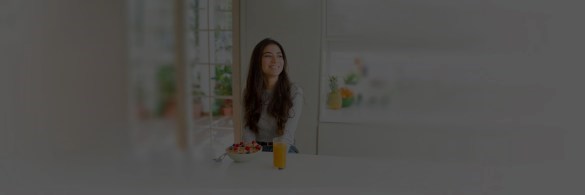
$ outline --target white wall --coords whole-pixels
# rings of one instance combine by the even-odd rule
[[[399,71],[397,95],[393,97],[393,104],[384,117],[386,122],[378,126],[367,124],[359,126],[335,123],[319,123],[319,154],[362,156],[415,160],[466,161],[503,163],[536,162],[573,158],[570,145],[579,142],[567,141],[581,134],[583,126],[580,122],[584,105],[580,100],[584,97],[580,84],[585,81],[578,73],[584,69],[573,64],[583,64],[584,60],[575,54],[584,50],[579,45],[585,40],[576,32],[583,32],[583,28],[574,25],[585,15],[573,8],[578,5],[524,1],[481,1],[462,4],[457,1],[442,2],[422,1],[371,1],[367,3],[352,1],[328,1],[327,35],[349,39],[360,50],[371,50],[406,56],[407,60],[397,64]],[[371,18],[379,18],[378,23]]]
[[[320,50],[321,6],[321,2],[312,0],[291,0],[283,1],[261,0],[255,0],[253,1],[242,1],[241,7],[242,11],[241,20],[242,29],[241,34],[241,45],[242,83],[245,83],[251,53],[253,48],[258,42],[267,37],[272,38],[280,42],[283,46],[287,55],[289,65],[288,70],[291,80],[301,86],[304,92],[304,103],[302,113],[296,135],[296,143],[301,153],[312,154],[316,154],[317,132],[318,100],[318,86],[320,63]]]
[[[128,146],[127,123],[127,98],[126,29],[125,2],[116,0],[84,2],[70,0],[38,1],[10,1],[2,1],[1,41],[0,50],[1,78],[1,105],[0,156],[12,158],[38,158],[85,154],[94,155],[113,155],[121,152]]]

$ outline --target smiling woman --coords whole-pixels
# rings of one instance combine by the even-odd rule
[[[303,97],[302,98],[303,91],[296,85],[291,83],[286,71],[287,65],[287,60],[285,52],[281,44],[274,40],[267,38],[258,43],[253,50],[250,62],[246,86],[244,93],[244,119],[245,123],[243,140],[246,142],[251,142],[255,140],[263,146],[263,151],[272,151],[272,139],[276,137],[282,137],[291,147],[290,152],[299,153],[294,144],[294,136],[300,116],[301,112]]]

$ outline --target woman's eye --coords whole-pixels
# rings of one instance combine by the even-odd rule
[[[284,56],[280,55],[277,57],[281,58]]]

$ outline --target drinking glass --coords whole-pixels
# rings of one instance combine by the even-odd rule
[[[280,170],[284,169],[286,165],[286,157],[289,147],[288,143],[281,137],[277,137],[273,139],[273,162],[274,166]]]

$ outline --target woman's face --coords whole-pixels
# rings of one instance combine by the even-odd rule
[[[278,75],[282,72],[284,64],[284,60],[282,52],[279,47],[275,44],[268,44],[264,49],[262,53],[262,70],[265,77],[278,77]]]

